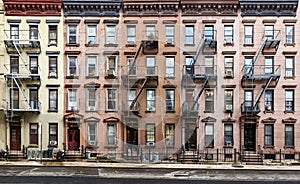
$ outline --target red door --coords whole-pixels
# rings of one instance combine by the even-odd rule
[[[16,123],[12,123],[14,124],[10,124],[10,149],[13,150],[21,150],[21,128],[20,124]]]
[[[80,132],[79,128],[77,124],[69,124],[68,135],[68,150],[79,150],[80,146]]]

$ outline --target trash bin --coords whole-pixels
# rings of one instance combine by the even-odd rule
[[[65,161],[64,160],[65,155],[64,150],[59,150],[57,153],[57,160],[63,162],[61,161]]]

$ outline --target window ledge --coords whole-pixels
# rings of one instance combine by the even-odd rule
[[[295,80],[296,77],[294,76],[285,76],[284,79],[291,79]]]
[[[127,44],[124,46],[129,47],[136,47],[136,44]]]
[[[29,143],[28,148],[39,148],[39,145],[37,144],[30,144]]]
[[[274,146],[263,146],[263,148],[268,149],[274,149],[276,147]]]
[[[66,79],[79,79],[79,76],[66,76]]]
[[[54,46],[57,47],[57,44],[50,44],[49,42],[48,47]]]
[[[73,112],[78,113],[80,111],[78,110],[66,110],[67,113]]]
[[[295,112],[296,111],[289,110],[285,110],[284,112],[285,114],[290,113],[294,114]]]
[[[233,146],[228,146],[224,145],[223,148],[233,148]]]
[[[204,113],[214,113],[214,111],[205,110]]]
[[[205,148],[214,148],[214,146],[205,146]]]
[[[104,44],[104,47],[118,47],[118,44]]]
[[[48,79],[58,79],[58,77],[48,76]]]
[[[99,79],[99,76],[86,76],[86,79]]]
[[[98,47],[99,45],[100,44],[90,43],[91,44],[87,43],[86,42],[85,47]]]
[[[273,110],[266,110],[262,112],[266,113],[264,114],[270,113],[274,114],[275,111]]]
[[[97,145],[91,145],[89,144],[86,146],[87,149],[96,149],[100,147]],[[87,152],[89,152],[91,151],[87,150]],[[92,153],[93,152],[91,152],[91,153]]]
[[[108,79],[116,79],[118,77],[114,75],[107,75],[103,78]]]
[[[84,112],[97,112],[97,110],[87,110]]]
[[[105,113],[109,113],[118,112],[117,110],[105,110]]]
[[[231,76],[224,76],[224,79],[233,79],[235,77]]]
[[[73,44],[67,43],[66,46],[69,47],[79,47],[81,45],[79,43]]]
[[[116,145],[106,145],[105,148],[118,148],[118,146]]]
[[[284,43],[284,46],[291,46],[295,47],[296,43]]]
[[[166,76],[163,78],[168,79],[175,79],[175,76]]]
[[[154,111],[152,111],[146,110],[145,113],[156,113],[155,109]]]
[[[57,112],[59,111],[57,110],[50,110],[49,108],[48,112],[58,113]]]
[[[175,47],[175,44],[166,44],[163,46],[168,47]]]
[[[233,42],[231,43],[225,43],[223,44],[224,48],[226,46],[232,46],[233,48],[234,44]]]
[[[176,111],[174,110],[167,110],[166,113],[176,113]]]
[[[195,44],[184,44],[184,46],[195,46]]]
[[[225,110],[222,112],[227,113],[233,113],[233,110]]]
[[[295,149],[295,146],[284,146],[284,149]]]
[[[59,146],[55,145],[48,145],[48,148],[57,148]]]
[[[252,44],[243,44],[244,47],[254,47],[254,46],[253,42]]]

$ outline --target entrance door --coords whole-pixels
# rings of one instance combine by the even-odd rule
[[[256,124],[244,124],[244,147],[246,151],[255,151],[256,149]]]
[[[10,126],[10,149],[13,150],[19,150],[17,151],[21,150],[21,127],[19,123],[11,123]]]
[[[186,151],[195,151],[197,148],[197,131],[196,124],[194,123],[187,123],[185,126],[185,141],[186,141],[185,145]]]
[[[75,151],[79,150],[80,146],[80,132],[79,128],[77,124],[69,124],[68,127],[69,125],[68,134],[68,150],[71,150]]]
[[[132,145],[138,145],[138,129],[134,127],[128,126],[126,126],[126,143]]]

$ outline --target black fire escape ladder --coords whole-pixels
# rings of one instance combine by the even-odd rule
[[[208,77],[209,76],[205,75],[205,80],[200,91],[199,92],[191,108],[191,110],[193,110],[197,104],[199,99],[201,96],[205,88],[208,83]]]
[[[201,40],[200,41],[200,42],[197,47],[197,51],[195,56],[194,59],[194,63],[197,61],[201,53],[202,52],[205,45],[205,42],[204,35]]]
[[[260,47],[258,51],[257,51],[251,66],[250,67],[250,68],[247,74],[245,75],[249,76],[251,75],[254,69],[254,67],[255,63],[256,63],[265,47],[267,40],[267,38],[263,38],[263,40]]]
[[[274,77],[272,76],[271,75],[265,86],[264,87],[264,88],[261,92],[256,101],[252,109],[255,109],[258,105],[260,102],[260,100],[262,96],[265,92],[269,86]]]
[[[139,47],[136,53],[135,53],[133,62],[130,67],[128,73],[128,74],[132,74],[131,73],[136,63],[137,59],[138,56],[142,48],[144,43],[142,42],[141,42]]]
[[[140,88],[139,91],[134,99],[131,103],[130,106],[130,110],[132,110],[134,106],[142,92],[144,88],[148,81],[148,80],[146,77],[144,80],[143,78],[143,83],[142,83]]]

